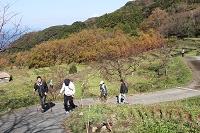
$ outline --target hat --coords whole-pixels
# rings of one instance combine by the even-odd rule
[[[104,82],[105,81],[101,81],[100,84],[103,84]]]
[[[64,81],[65,85],[68,86],[69,86],[70,81],[67,77]]]
[[[120,81],[123,82],[124,82],[122,78]]]

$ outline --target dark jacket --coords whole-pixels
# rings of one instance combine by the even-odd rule
[[[120,89],[120,93],[126,93],[126,90],[127,88],[124,82],[122,82]]]
[[[48,93],[48,87],[46,82],[44,81],[40,82],[41,83],[37,82],[34,84],[34,88],[36,92],[38,90],[39,97],[40,96],[45,96],[45,92]]]

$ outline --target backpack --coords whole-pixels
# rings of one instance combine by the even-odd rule
[[[128,93],[128,89],[126,85],[125,84],[124,82],[123,84],[123,91],[124,93]]]
[[[128,89],[125,85],[125,93],[128,93]]]

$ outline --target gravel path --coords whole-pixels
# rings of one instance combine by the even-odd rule
[[[31,106],[29,107],[16,110],[11,114],[6,115],[1,117],[0,120],[0,133],[35,133],[39,132],[46,133],[63,133],[65,132],[62,126],[63,121],[66,120],[69,115],[65,115],[65,112],[63,108],[63,103],[59,102],[61,103],[55,103],[55,104],[52,108],[52,110],[48,109],[45,113],[41,113],[37,110],[35,106]],[[186,98],[200,95],[200,76],[199,78],[200,72],[200,57],[185,57],[186,62],[193,71],[194,75],[194,79],[193,80],[190,84],[186,85],[183,87],[179,87],[171,89],[156,92],[140,94],[135,95],[131,95],[127,97],[129,101],[130,104],[150,104],[175,100],[178,100]],[[101,102],[97,99],[87,98],[89,99],[75,100],[76,104],[80,106],[80,105],[97,104]],[[107,102],[112,103],[116,103],[116,97],[112,97],[107,100]]]

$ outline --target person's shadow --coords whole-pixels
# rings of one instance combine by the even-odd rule
[[[47,103],[45,103],[44,113],[45,112],[49,110],[50,108],[52,112],[52,107],[56,106],[55,105],[55,103],[51,102]]]

